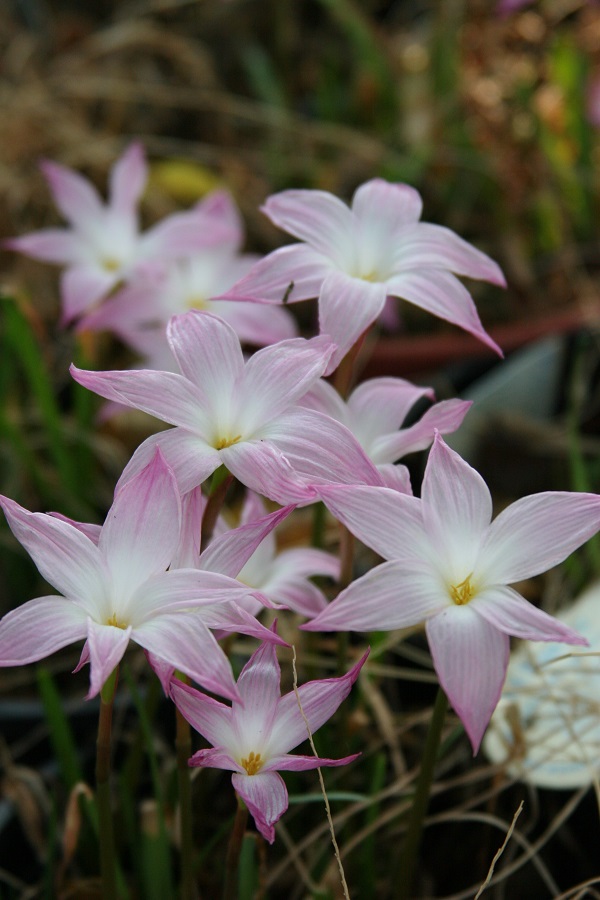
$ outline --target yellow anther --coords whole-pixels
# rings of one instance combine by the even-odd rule
[[[249,776],[254,775],[259,771],[263,764],[262,758],[260,753],[256,754],[252,751],[247,758],[241,759],[241,764]]]
[[[450,586],[450,594],[452,599],[456,605],[465,605],[472,599],[475,592],[470,580],[472,576],[471,572],[465,579],[458,584]]]
[[[121,263],[116,259],[111,257],[107,257],[102,260],[102,266],[106,271],[111,272],[117,271],[121,267]]]
[[[108,619],[106,624],[115,627],[125,630],[128,626],[124,623],[117,620],[117,616],[116,612],[113,612],[112,616]]]
[[[232,438],[220,438],[215,444],[215,449],[219,450],[227,448],[235,444],[242,439],[241,433]]]

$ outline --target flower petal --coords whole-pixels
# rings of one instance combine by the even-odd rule
[[[357,753],[338,759],[325,758],[321,757],[291,754],[287,754],[277,757],[270,758],[267,763],[263,766],[262,771],[305,771],[324,766],[329,767],[335,767],[347,764],[357,759],[362,754]]]
[[[109,293],[118,282],[119,278],[118,273],[103,270],[96,266],[87,264],[78,264],[67,269],[61,274],[60,287],[62,303],[62,325],[67,324],[87,311]]]
[[[176,427],[150,436],[139,446],[121,474],[116,488],[118,488],[143,469],[153,458],[157,448],[160,449],[166,461],[174,472],[180,492],[184,494],[198,486],[218,468],[221,463],[219,452],[209,445],[201,438],[181,428]]]
[[[204,569],[224,574],[236,578],[245,564],[255,551],[264,538],[282,521],[286,518],[293,509],[295,505],[288,505],[253,522],[248,523],[215,538],[202,554],[199,561],[199,566]]]
[[[192,767],[211,767],[218,768],[235,772],[239,772],[241,767],[232,757],[228,752],[218,748],[209,748],[196,751],[188,761],[188,765]]]
[[[110,206],[119,213],[124,215],[133,216],[136,211],[136,206],[144,190],[148,176],[148,169],[145,158],[144,146],[138,141],[134,141],[127,147],[125,151],[112,167],[109,178],[109,188]]]
[[[247,301],[222,300],[224,301],[208,301],[207,306],[208,310],[223,319],[233,327],[241,342],[261,347],[296,337],[298,332],[298,327],[296,321],[287,309],[270,304],[265,304]]]
[[[403,379],[392,377],[382,377],[367,380],[360,384],[352,393],[348,399],[348,405],[353,421],[359,427],[353,432],[360,436],[363,446],[370,445],[372,441],[380,436],[393,432],[400,427],[411,409],[418,400],[424,397],[434,400],[434,389],[415,385]]]
[[[420,500],[388,488],[358,485],[354,486],[319,486],[319,494],[330,511],[364,543],[385,559],[399,559],[408,564],[412,560],[415,546],[421,546],[427,543],[422,518],[422,505]]]
[[[98,549],[92,541],[70,523],[42,513],[32,513],[8,498],[0,496],[0,502],[12,532],[29,553],[42,576],[61,593],[69,599],[78,603],[93,615],[104,604],[108,573]]]
[[[438,615],[427,621],[426,629],[435,668],[441,685],[454,709],[463,723],[471,742],[475,756],[491,716],[499,700],[507,669],[509,653],[509,637],[487,622],[468,604],[450,606]]]
[[[217,299],[256,301],[272,304],[290,303],[317,297],[324,279],[332,269],[332,263],[323,254],[304,244],[281,247],[269,254],[254,265],[248,274],[243,277],[229,290],[220,295]]]
[[[342,267],[348,263],[352,250],[352,215],[345,203],[330,193],[318,190],[287,190],[269,197],[262,208],[263,212],[279,227],[303,241]]]
[[[98,193],[90,181],[74,170],[49,160],[43,160],[39,165],[47,181],[58,209],[69,222],[77,226],[86,226],[89,222],[103,218],[104,206]]]
[[[22,253],[33,258],[52,263],[72,265],[83,261],[83,249],[79,237],[69,230],[56,228],[42,230],[14,238],[10,238],[2,242],[2,246],[7,249]]]
[[[408,428],[392,434],[383,434],[374,441],[371,447],[371,457],[378,464],[383,464],[395,461],[410,453],[426,449],[433,441],[436,430],[441,434],[453,433],[459,428],[472,404],[472,401],[464,401],[456,398],[437,403],[427,410],[418,422]]]
[[[275,838],[274,825],[281,817],[288,807],[288,793],[282,778],[277,772],[260,772],[252,776],[237,773],[232,775],[232,783],[235,790],[245,803],[254,819],[258,830],[269,843],[273,843]]]
[[[61,597],[49,596],[31,600],[16,609],[9,612],[0,620],[0,666],[13,666],[22,665],[37,661],[74,642],[85,638],[87,634],[87,616],[83,608]]]
[[[503,355],[501,350],[484,329],[471,296],[465,287],[451,273],[441,270],[429,270],[425,272],[411,268],[389,278],[386,283],[388,294],[415,304],[431,313],[460,327],[472,334],[501,356]]]
[[[230,707],[208,696],[175,678],[170,683],[170,694],[176,706],[184,717],[194,729],[216,747],[225,748],[230,747],[233,741],[231,723],[232,711]]]
[[[487,588],[471,600],[472,608],[490,624],[506,634],[523,639],[538,641],[554,641],[585,646],[590,645],[587,640],[565,624],[532,605],[513,589],[503,586],[499,586]]]
[[[187,378],[175,373],[150,370],[100,371],[85,371],[71,364],[70,371],[72,376],[78,383],[109,400],[132,408],[139,409],[163,421],[186,428],[196,434],[207,430],[208,426],[202,412],[202,399],[198,390]]]
[[[392,630],[416,625],[439,613],[449,602],[449,595],[443,590],[427,566],[422,565],[419,572],[416,559],[411,569],[405,563],[387,562],[375,567],[353,582],[344,590],[312,621],[301,626],[303,630],[315,631],[319,630],[352,631]]]
[[[327,374],[331,373],[364,332],[377,318],[383,309],[388,291],[385,283],[374,283],[336,271],[329,274],[323,283],[319,297],[319,325],[320,333],[329,335],[338,347],[330,362]]]
[[[273,727],[269,744],[269,756],[279,756],[286,753],[308,738],[307,721],[312,735],[334,714],[342,702],[346,699],[368,656],[369,649],[346,674],[339,677],[310,681],[298,688],[298,696],[294,690],[283,696],[279,701],[273,723]]]
[[[122,659],[132,634],[132,627],[124,629],[110,625],[97,623],[88,617],[87,640],[90,665],[90,689],[85,699],[90,699],[99,693],[107,679]]]
[[[422,202],[419,192],[407,184],[391,183],[379,178],[375,178],[361,185],[355,192],[352,203],[352,208],[360,235],[377,233],[380,240],[386,242],[406,225],[414,226],[420,218],[422,211]]]
[[[173,473],[158,449],[153,459],[141,472],[119,488],[102,529],[98,546],[112,574],[114,589],[124,598],[154,575],[166,569],[170,564],[178,546],[181,526],[181,503],[176,481]]]
[[[239,481],[251,489],[278,503],[285,505],[292,503],[309,503],[315,500],[315,490],[307,485],[305,479],[296,472],[286,457],[272,441],[260,439],[236,444],[219,451],[220,460]]]
[[[133,630],[133,639],[146,649],[199,683],[208,690],[230,699],[237,699],[238,693],[229,662],[214,636],[209,630],[200,615],[191,610],[157,616],[142,623]]]
[[[394,267],[396,271],[434,268],[447,269],[457,275],[484,280],[505,287],[506,282],[499,266],[488,256],[447,228],[439,225],[427,223],[419,223],[414,227],[406,228],[405,232],[400,236],[394,252]]]
[[[560,563],[600,529],[600,495],[571,492],[544,492],[521,498],[501,512],[491,525],[482,549],[479,570],[488,583],[510,583],[536,575]]]

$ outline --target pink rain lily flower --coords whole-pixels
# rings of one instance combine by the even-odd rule
[[[533,606],[508,585],[536,575],[563,561],[567,556],[600,529],[600,495],[549,491],[522,498],[503,510],[493,522],[491,494],[482,478],[437,435],[426,467],[420,499],[380,487],[323,487],[322,495],[329,508],[362,541],[387,560],[350,585],[320,615],[302,627],[311,630],[392,630],[424,623],[436,671],[442,687],[466,729],[475,753],[500,696],[509,657],[509,634],[524,639],[585,645],[587,640],[562,623]]]
[[[30,554],[43,577],[63,595],[33,599],[5,615],[0,622],[0,666],[15,666],[37,661],[78,640],[87,640],[79,666],[91,663],[89,699],[97,694],[123,656],[130,639],[214,692],[229,698],[238,697],[230,665],[209,628],[241,631],[282,642],[234,602],[249,592],[238,582],[218,574],[190,569],[166,571],[180,543],[181,503],[174,475],[158,451],[150,463],[134,478],[118,490],[103,527],[81,526],[53,515],[30,512],[6,497],[0,500],[12,532]]]
[[[243,237],[243,227],[237,207],[228,192],[220,190],[213,193],[199,206],[219,224],[229,229],[229,235],[213,246],[200,248],[193,254],[171,262],[163,271],[148,279],[141,278],[126,286],[79,322],[79,330],[109,330],[144,357],[146,368],[176,370],[176,365],[166,338],[166,327],[171,316],[195,308],[209,311],[230,323],[243,343],[263,346],[296,336],[297,328],[294,318],[285,308],[242,302],[212,300],[217,295],[223,293],[247,273],[258,258],[255,254],[240,254]]]
[[[452,399],[435,403],[412,425],[405,428],[401,427],[408,414],[417,401],[423,398],[433,400],[435,395],[431,388],[414,385],[400,378],[384,377],[367,380],[356,387],[345,402],[339,394],[328,382],[321,380],[315,384],[302,400],[305,405],[335,418],[350,430],[379,471],[386,485],[406,493],[412,493],[408,471],[404,466],[393,465],[400,459],[410,453],[423,450],[430,446],[437,430],[442,434],[452,433],[459,428],[472,403],[458,399]]]
[[[278,503],[311,502],[316,498],[312,481],[331,481],[381,483],[377,471],[348,430],[327,416],[301,407],[297,403],[323,373],[334,347],[324,335],[308,341],[298,337],[260,350],[245,362],[238,337],[228,324],[211,314],[194,310],[171,319],[166,336],[182,374],[147,370],[90,372],[70,367],[75,380],[111,401],[142,410],[177,427],[152,436],[140,446],[125,469],[120,482],[126,481],[146,465],[158,446],[175,473],[182,494],[194,489],[223,464],[243,484]]]
[[[140,233],[137,206],[147,180],[147,169],[143,147],[135,141],[125,151],[110,172],[108,203],[104,203],[93,185],[76,171],[51,161],[42,162],[41,167],[58,208],[69,224],[69,228],[50,228],[5,241],[4,246],[40,260],[66,266],[61,279],[61,290],[64,323],[70,322],[90,309],[111,292],[120,282],[132,280],[140,275],[159,272],[165,261],[179,258],[229,238],[230,228],[227,223],[220,223],[202,203],[190,211],[171,215],[144,233]]]
[[[253,299],[268,303],[294,302],[318,296],[320,331],[327,334],[339,346],[330,363],[329,371],[333,370],[362,334],[383,312],[387,296],[402,298],[470,332],[501,355],[501,351],[484,330],[471,296],[455,275],[485,280],[504,287],[505,281],[499,266],[486,255],[443,226],[420,222],[422,203],[419,193],[410,186],[373,179],[356,189],[350,210],[341,200],[326,192],[315,190],[288,190],[269,197],[263,210],[274,223],[304,243],[279,248],[259,262],[226,296],[230,299]]]
[[[355,754],[339,759],[326,759],[313,756],[294,755],[289,752],[308,737],[307,726],[294,691],[280,696],[280,668],[272,644],[264,643],[253,655],[242,671],[237,684],[241,702],[234,700],[231,708],[175,680],[171,684],[171,695],[179,710],[192,726],[212,744],[213,748],[197,751],[189,761],[191,766],[219,768],[232,771],[233,787],[249,809],[261,834],[272,844],[275,837],[274,826],[289,806],[287,791],[279,770],[301,771],[324,766],[339,766],[353,761],[360,754]],[[352,669],[342,677],[317,680],[302,685],[298,690],[301,705],[312,734],[329,719],[348,695],[367,657],[367,652]]]

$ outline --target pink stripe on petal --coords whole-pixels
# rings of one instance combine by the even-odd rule
[[[123,657],[132,633],[132,627],[122,628],[96,622],[88,618],[88,646],[90,665],[90,689],[85,699],[90,699],[98,694],[106,681]]]
[[[505,287],[506,282],[499,266],[487,255],[473,246],[446,227],[428,223],[419,223],[416,227],[408,228],[399,236],[394,255],[394,270],[398,273],[405,270],[415,270],[421,267],[425,269],[430,268],[447,269],[457,275],[483,280]]]
[[[78,237],[73,233],[65,229],[47,229],[3,241],[2,246],[7,249],[22,253],[33,258],[52,263],[73,265],[84,262],[84,251]]]
[[[184,375],[206,399],[204,403],[212,410],[229,409],[233,392],[237,390],[244,373],[244,361],[239,339],[232,327],[214,315],[191,309],[189,312],[175,316],[170,320],[167,332],[167,337],[173,353]]]
[[[287,458],[277,447],[274,441],[260,439],[238,443],[220,451],[220,458],[229,470],[242,484],[272,500],[283,505],[314,502],[316,498],[314,489],[307,484],[305,479],[295,471]]]
[[[118,282],[119,278],[118,273],[105,271],[93,265],[84,264],[76,265],[65,270],[61,275],[60,284],[62,303],[62,321],[65,325],[86,312],[108,294]]]
[[[453,605],[427,622],[426,630],[435,668],[442,686],[453,708],[461,719],[472,744],[474,755],[478,752],[482,737],[500,697],[508,663],[509,651],[509,638],[484,620],[468,604],[461,606]]]
[[[230,707],[181,682],[177,679],[172,679],[170,686],[171,696],[177,707],[184,717],[194,729],[216,747],[226,748],[231,746],[233,742],[233,737],[231,724],[232,712]]]
[[[336,759],[302,755],[288,754],[281,756],[270,758],[261,771],[305,771],[314,769],[320,767],[336,767],[348,764],[360,757],[361,753],[356,753],[342,758]]]
[[[144,147],[141,142],[135,141],[129,145],[121,156],[112,167],[109,178],[109,186],[110,206],[120,213],[130,216],[136,215],[136,206],[144,190],[148,176],[148,168],[146,163]]]
[[[117,484],[118,488],[143,469],[152,459],[158,447],[161,451],[165,459],[174,472],[180,492],[185,493],[197,487],[217,469],[221,463],[220,454],[200,438],[181,428],[173,428],[149,437],[137,449],[121,475]]]
[[[331,359],[326,374],[331,374],[365,331],[377,318],[383,309],[388,291],[385,283],[374,283],[339,272],[330,273],[323,283],[319,297],[319,326],[321,334],[328,334],[338,348]]]
[[[258,830],[269,843],[273,843],[275,838],[274,824],[278,821],[286,810],[288,805],[288,793],[282,778],[275,772],[260,772],[255,775],[249,776],[245,774],[233,774],[232,781],[234,788],[247,806],[255,821]]]
[[[239,574],[245,564],[263,540],[280,522],[284,520],[295,507],[290,505],[237,528],[215,538],[201,556],[199,562],[201,568],[223,573],[234,578]]]
[[[503,586],[487,587],[474,597],[470,604],[472,608],[490,624],[506,634],[523,639],[538,641],[553,641],[584,646],[589,646],[588,640],[555,618],[532,605],[513,589]]]
[[[263,212],[279,227],[303,241],[330,259],[337,265],[344,267],[349,261],[352,251],[352,215],[347,206],[339,199],[328,192],[317,190],[287,190],[269,197],[262,208]]]
[[[452,433],[459,428],[472,404],[472,401],[464,401],[457,399],[438,402],[427,410],[418,422],[408,428],[392,434],[383,434],[372,443],[371,454],[376,463],[381,464],[396,461],[409,453],[426,449],[433,441],[436,431],[442,434]]]
[[[57,206],[66,219],[72,224],[85,227],[91,221],[102,219],[104,210],[104,206],[98,193],[92,183],[79,173],[67,167],[48,160],[43,160],[39,165],[48,183]]]
[[[292,303],[317,297],[324,279],[333,268],[332,264],[323,254],[304,244],[296,244],[282,247],[274,251],[255,264],[247,275],[242,278],[229,290],[216,299],[255,301],[270,304]]]
[[[0,666],[13,666],[22,665],[37,661],[74,642],[85,638],[87,634],[87,616],[83,608],[61,597],[49,596],[30,600],[18,608],[7,613],[0,621]]]

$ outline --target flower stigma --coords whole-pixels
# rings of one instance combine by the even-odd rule
[[[110,626],[116,627],[124,630],[128,627],[125,623],[118,621],[116,612],[113,612],[112,616],[107,620],[106,624]]]
[[[475,591],[471,583],[472,573],[470,573],[465,579],[458,584],[450,586],[450,595],[453,601],[457,605],[465,605],[471,601],[474,595]]]
[[[243,435],[239,434],[232,438],[225,438],[223,437],[217,440],[214,446],[216,450],[220,450],[225,449],[235,444],[241,440],[242,436]]]
[[[255,754],[252,750],[246,758],[241,759],[241,765],[246,770],[247,774],[251,776],[257,773],[263,765],[263,761],[260,753]]]

